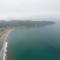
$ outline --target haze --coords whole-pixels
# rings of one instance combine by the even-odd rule
[[[0,3],[0,19],[9,19],[12,18],[10,19],[17,18],[24,18],[38,16],[60,16],[60,0],[1,0]]]

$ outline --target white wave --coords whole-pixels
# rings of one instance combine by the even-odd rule
[[[7,35],[6,35],[4,44],[3,51],[4,49],[3,56],[3,60],[5,60],[7,50],[8,42],[6,41],[10,32],[12,32],[10,31],[12,30],[8,31]]]
[[[1,38],[5,38],[4,39],[4,43],[0,52],[0,59],[5,60],[7,49],[8,44],[7,39],[9,35],[12,30],[10,30],[4,34]],[[4,37],[4,36],[5,36],[6,37]]]
[[[9,43],[5,42],[4,49],[3,56],[3,60],[5,60],[7,50],[7,46],[8,44]]]

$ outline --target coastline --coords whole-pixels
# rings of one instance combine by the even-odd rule
[[[6,31],[4,40],[3,45],[1,50],[0,55],[1,60],[7,60],[6,57],[7,50],[8,44],[7,39],[12,30],[13,29],[10,29]],[[3,35],[2,39],[4,37]]]
[[[12,31],[14,29],[12,29],[8,31],[5,41],[4,49],[3,60],[8,60],[4,58],[6,58],[7,49],[8,45],[7,39],[9,35]]]

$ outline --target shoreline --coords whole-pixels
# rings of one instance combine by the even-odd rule
[[[7,50],[8,44],[7,39],[12,30],[13,29],[9,29],[9,31],[8,29],[4,35],[5,35],[5,36],[2,48],[0,52],[0,56],[1,60],[7,60],[6,57]],[[3,35],[2,38],[4,37]]]

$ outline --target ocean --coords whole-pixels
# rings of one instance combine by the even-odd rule
[[[7,60],[60,60],[60,23],[56,23],[54,24],[48,25],[41,27],[28,28],[24,28],[16,27],[10,34],[8,38],[8,46],[7,50],[8,48],[7,56]]]

